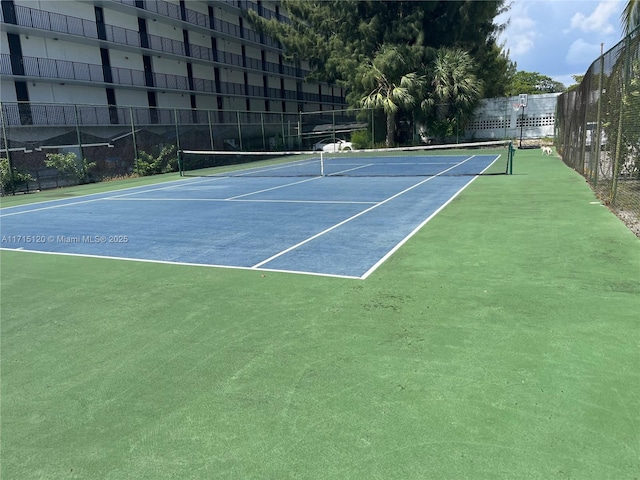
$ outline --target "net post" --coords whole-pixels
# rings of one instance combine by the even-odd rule
[[[6,131],[4,110],[4,106],[0,102],[0,121],[2,129],[2,139],[4,144],[6,155],[7,162],[8,166],[8,173],[9,187],[13,194],[15,185],[13,174],[13,168],[12,157],[10,153],[8,139]],[[7,193],[4,189],[2,193]]]
[[[320,176],[323,177],[325,176],[324,169],[324,151],[321,150],[320,153]]]
[[[182,177],[184,176],[183,163],[183,154],[182,150],[178,150],[177,156],[177,160],[178,166],[179,176]]]

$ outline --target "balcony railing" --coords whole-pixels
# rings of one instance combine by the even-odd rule
[[[17,25],[43,30],[97,39],[98,35],[96,22],[61,14],[15,5]],[[227,52],[216,52],[211,48],[191,44],[190,49],[190,57],[210,61],[214,61],[236,66],[243,66],[244,62],[242,56]],[[137,31],[111,25],[105,25],[106,40],[118,44],[141,48],[140,35]],[[182,56],[186,56],[186,48],[184,42],[154,35],[147,34],[150,49],[156,51]],[[258,42],[260,37],[256,32],[222,20],[214,19],[214,27],[216,31]],[[147,6],[160,12],[165,12],[167,16],[180,11],[176,5],[159,2],[147,2]],[[276,64],[268,64],[267,71],[273,73],[277,73],[289,76],[297,76],[298,72],[294,67],[283,65],[282,71]],[[208,21],[208,17],[188,9],[187,12],[197,24]],[[246,67],[262,71],[262,64],[251,58]],[[305,76],[310,72],[306,70],[300,70],[298,74]],[[135,1],[130,4],[135,5]]]
[[[104,82],[104,74],[102,65],[89,64],[64,60],[56,60],[47,58],[29,57],[23,57],[24,75],[29,77],[52,78],[66,80],[79,80],[91,82]],[[2,54],[3,59],[2,64],[5,64],[4,57],[8,54]]]
[[[215,30],[238,38],[242,38],[276,48],[281,48],[275,39],[265,35],[261,36],[254,31],[226,21],[215,18],[213,28]],[[162,0],[144,1],[144,9],[151,12],[174,19],[183,20],[179,6]],[[185,7],[186,15],[184,19],[185,22],[205,28],[212,28],[209,16]],[[244,10],[251,9],[258,11],[257,3],[244,2],[223,2]],[[276,13],[263,7],[263,15],[267,18],[277,17]],[[113,0],[131,6],[136,6],[134,1],[126,0]],[[285,21],[286,17],[278,16],[281,20]]]
[[[118,85],[148,87],[147,78],[144,71],[117,67],[108,67],[111,74],[111,82],[105,82],[105,67],[101,65],[38,57],[22,57],[22,66],[25,77],[107,83]],[[216,92],[215,83],[212,79],[193,78],[193,91],[189,87],[189,80],[187,76],[161,73],[155,72],[153,76],[153,87],[159,89],[200,92],[205,93],[260,97],[274,99],[296,99],[296,92],[271,88],[266,91],[263,87],[227,82],[220,82],[220,89]],[[0,54],[0,75],[13,75],[10,54]],[[317,101],[317,94],[305,94],[308,101]]]
[[[16,20],[18,25],[44,30],[92,38],[98,38],[97,27],[96,22],[51,12],[15,5]]]

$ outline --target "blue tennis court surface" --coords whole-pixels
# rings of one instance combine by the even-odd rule
[[[217,177],[181,179],[173,182],[3,209],[0,213],[3,249],[136,260],[315,274],[364,279],[393,252],[476,177],[435,175],[426,177],[319,177],[297,178],[269,177]],[[497,159],[496,155],[476,155],[473,161],[482,161],[487,167]]]

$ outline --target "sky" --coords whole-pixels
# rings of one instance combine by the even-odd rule
[[[509,51],[509,58],[517,64],[517,70],[540,73],[562,83],[566,86],[574,84],[573,75],[583,75],[600,54],[602,42],[606,52],[622,39],[621,14],[628,0],[511,0],[511,9],[495,20],[501,24],[510,19],[508,26],[499,39]]]

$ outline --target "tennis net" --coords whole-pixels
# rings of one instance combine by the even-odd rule
[[[514,150],[511,141],[491,141],[444,145],[371,149],[361,150],[344,150],[337,152],[317,151],[262,152],[222,151],[206,151],[184,150],[180,152],[180,173],[184,176],[234,176],[243,177],[294,176],[325,176],[329,177],[350,176],[370,177],[381,176],[468,176],[506,174],[511,173]]]

